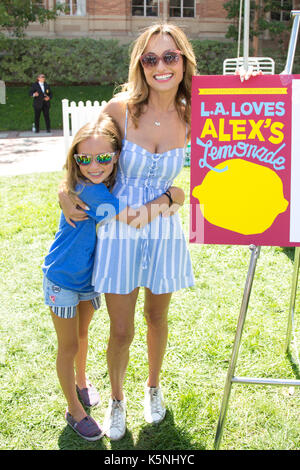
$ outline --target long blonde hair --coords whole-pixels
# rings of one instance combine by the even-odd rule
[[[192,76],[196,74],[196,61],[194,52],[191,44],[182,29],[173,24],[163,23],[153,25],[147,28],[136,40],[133,46],[129,68],[128,82],[122,85],[121,91],[118,96],[123,97],[129,105],[132,120],[137,128],[139,118],[142,113],[144,105],[148,103],[149,88],[145,78],[142,66],[140,62],[140,58],[143,54],[151,37],[155,35],[169,34],[176,44],[176,47],[181,51],[184,62],[184,74],[183,79],[179,85],[175,100],[175,104],[178,114],[182,120],[190,125],[191,119],[191,94]]]
[[[84,181],[85,179],[80,170],[80,168],[75,161],[74,156],[77,152],[77,146],[85,140],[93,136],[100,136],[106,139],[111,145],[114,152],[120,152],[122,144],[122,142],[120,130],[116,122],[106,113],[102,113],[97,120],[86,124],[78,130],[74,137],[70,148],[68,152],[65,165],[66,173],[64,181],[64,186],[67,191],[72,194],[77,194],[76,189],[76,185],[80,182]],[[109,176],[103,183],[110,189],[114,183],[117,170],[117,163],[115,163],[112,173]]]

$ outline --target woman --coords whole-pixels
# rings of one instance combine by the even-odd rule
[[[126,399],[122,389],[129,358],[129,348],[134,336],[134,312],[140,285],[145,287],[145,302],[144,311],[148,328],[147,337],[149,368],[149,375],[145,386],[144,415],[147,422],[158,423],[166,416],[162,393],[159,383],[159,377],[167,342],[168,330],[167,316],[172,292],[194,284],[191,262],[176,207],[170,202],[169,217],[160,217],[139,231],[132,228],[126,229],[118,222],[113,222],[99,228],[93,279],[96,291],[105,293],[110,322],[110,335],[107,352],[107,357],[112,393],[104,424],[106,435],[115,441],[125,434]],[[150,26],[138,37],[132,50],[128,80],[120,92],[105,106],[104,111],[114,118],[123,132],[122,151],[119,160],[119,167],[113,192],[119,198],[124,197],[128,205],[137,207],[165,192],[180,171],[184,163],[185,149],[190,133],[191,80],[196,71],[195,57],[190,43],[181,29],[171,24]],[[69,221],[82,219],[80,212],[70,208],[70,202],[62,192],[59,199],[64,212]]]

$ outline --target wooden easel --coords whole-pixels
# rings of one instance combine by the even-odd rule
[[[233,347],[225,384],[214,444],[214,449],[219,449],[222,437],[229,401],[232,385],[233,383],[248,384],[271,385],[300,386],[300,380],[274,379],[266,379],[251,377],[236,377],[234,375],[238,357],[242,334],[247,312],[257,261],[260,254],[260,246],[250,245],[251,255],[238,321]],[[286,339],[286,353],[290,353],[290,346],[293,327],[295,304],[297,290],[300,258],[300,247],[295,247],[293,279],[292,283]],[[300,21],[300,11],[292,11],[293,21],[293,26],[290,38],[286,67],[282,73],[291,75],[292,71]],[[249,0],[245,1],[245,21],[249,20],[249,16],[246,15],[246,10],[249,11]],[[247,59],[243,65],[247,71]],[[244,55],[245,53],[245,46],[246,40],[244,46]],[[246,46],[246,56],[248,51]],[[246,27],[244,31],[248,31]]]

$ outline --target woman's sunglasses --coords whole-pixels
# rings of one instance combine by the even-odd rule
[[[100,154],[96,155],[78,154],[74,154],[73,156],[76,161],[78,165],[86,166],[88,165],[94,160],[98,163],[102,165],[107,165],[111,162],[113,157],[117,155],[117,152],[107,152]]]
[[[158,65],[159,61],[161,60],[163,61],[165,65],[172,65],[178,63],[179,59],[182,54],[181,51],[177,50],[171,51],[173,50],[169,51],[165,51],[161,56],[156,55],[155,53],[151,52],[145,54],[140,57],[140,61],[143,67],[148,68],[154,67]]]

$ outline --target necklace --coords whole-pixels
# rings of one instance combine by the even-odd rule
[[[161,121],[157,119],[155,121],[154,119],[154,124],[156,127],[160,127],[161,123]],[[163,114],[165,116],[171,112],[172,112],[176,109],[174,108],[175,109],[168,110],[165,112],[161,112],[161,114]],[[155,109],[148,105],[148,108],[153,109],[155,112]],[[157,112],[154,113],[157,114]]]

